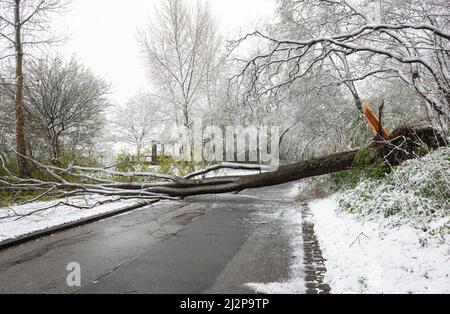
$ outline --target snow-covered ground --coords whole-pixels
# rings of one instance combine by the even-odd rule
[[[89,207],[98,202],[104,201],[105,197],[95,196],[76,198],[46,202],[40,202],[19,206],[13,206],[6,208],[0,208],[0,236],[0,242],[11,239],[37,231],[44,230],[56,226],[101,214],[111,212],[135,204],[137,201],[123,201],[101,205],[90,209],[80,209],[65,205],[57,205],[62,202],[70,204],[76,204],[85,207]],[[47,209],[26,217],[17,217],[15,214],[24,215],[42,209]],[[12,218],[4,218],[10,216]]]
[[[335,195],[326,199],[316,201],[309,205],[313,213],[315,228],[326,263],[327,272],[326,280],[330,285],[334,294],[349,293],[383,293],[387,294],[398,293],[405,294],[412,293],[416,294],[423,293],[430,294],[434,293],[443,294],[450,293],[450,255],[449,236],[444,243],[437,241],[429,241],[424,248],[419,242],[422,231],[406,225],[396,228],[390,228],[374,221],[363,221],[355,215],[339,212]]]
[[[333,294],[410,294],[430,294],[434,293],[443,294],[450,293],[450,251],[448,234],[444,243],[440,238],[430,238],[425,247],[418,241],[424,236],[424,232],[407,224],[394,228],[381,221],[362,221],[359,215],[344,213],[338,210],[337,194],[325,199],[314,201],[309,205],[313,215],[311,219],[315,226],[315,233],[319,240],[327,270],[325,280],[331,287]],[[278,294],[283,293],[305,293],[303,255],[302,222],[301,207],[294,205],[289,208],[282,208],[273,214],[259,213],[265,219],[279,220],[291,236],[291,246],[294,253],[295,259],[291,269],[291,278],[285,282],[267,283],[252,283],[246,285],[260,293]],[[293,193],[298,192],[298,187],[293,187]]]

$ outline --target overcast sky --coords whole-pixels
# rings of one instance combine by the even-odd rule
[[[75,55],[96,73],[111,83],[113,90],[111,98],[115,103],[123,103],[136,92],[147,87],[147,80],[140,56],[136,36],[137,29],[145,25],[147,20],[160,0],[73,0],[70,13],[65,14],[63,18],[55,22],[56,27],[70,35],[69,40],[60,48],[65,56]],[[261,25],[272,16],[275,6],[275,0],[203,0],[208,2],[224,36],[231,36],[250,29],[254,25]]]

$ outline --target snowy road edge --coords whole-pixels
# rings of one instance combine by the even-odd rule
[[[0,242],[0,251],[8,249],[48,236],[74,228],[96,222],[133,211],[150,205],[153,203],[145,202],[141,202],[136,204],[118,209],[110,212],[94,215],[89,217],[55,226],[33,232],[20,236],[16,238],[10,239]]]

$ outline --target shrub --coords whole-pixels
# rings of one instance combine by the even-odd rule
[[[364,177],[354,188],[347,188],[338,197],[339,206],[341,210],[359,215],[363,218],[373,220],[382,218],[386,224],[393,226],[407,224],[422,230],[432,236],[444,236],[450,225],[450,148],[442,148],[421,158],[407,161],[382,178],[377,179]]]
[[[374,152],[367,148],[360,150],[358,154],[351,170],[333,174],[330,175],[330,178],[335,185],[339,187],[344,189],[355,188],[359,183],[362,178],[377,180],[384,178],[392,169],[382,160],[375,156]]]

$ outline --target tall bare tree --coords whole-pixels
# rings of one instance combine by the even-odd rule
[[[194,7],[191,1],[181,0],[165,0],[156,14],[155,18],[150,21],[147,28],[139,32],[139,38],[151,76],[159,89],[162,95],[173,108],[173,117],[177,125],[190,128],[193,121],[192,115],[195,110],[205,106],[208,101],[208,79],[212,77],[211,73],[214,69],[214,64],[217,60],[218,46],[219,42],[215,24],[207,6],[195,1]],[[197,113],[202,112],[198,109]]]
[[[156,128],[164,122],[164,115],[160,104],[152,96],[142,92],[139,92],[128,101],[125,107],[121,108],[118,110],[114,121],[120,129],[120,138],[126,142],[135,146],[138,159],[138,161],[144,147],[152,140],[152,135],[156,134]]]
[[[375,1],[366,0],[362,1],[342,0],[330,1],[308,0],[282,0],[282,9],[287,22],[282,32],[265,32],[257,31],[244,38],[259,38],[267,43],[267,49],[246,60],[243,72],[253,77],[257,82],[251,86],[260,88],[262,93],[269,93],[290,85],[297,80],[304,78],[319,71],[336,74],[329,84],[346,85],[355,97],[358,94],[354,84],[369,79],[394,79],[401,80],[413,88],[426,102],[430,110],[434,115],[436,124],[446,132],[450,118],[450,85],[449,68],[450,38],[449,24],[450,8],[448,1],[436,0],[408,0],[399,2],[391,0]]]
[[[27,156],[25,128],[24,103],[24,58],[27,52],[27,48],[39,45],[52,43],[57,39],[48,32],[52,14],[58,12],[69,3],[65,0],[0,0],[0,38],[6,41],[6,50],[9,52],[2,58],[15,57],[15,103],[16,125],[16,142],[17,150],[20,154],[18,157],[19,174],[23,177],[29,176],[29,168],[27,160],[24,156]]]

